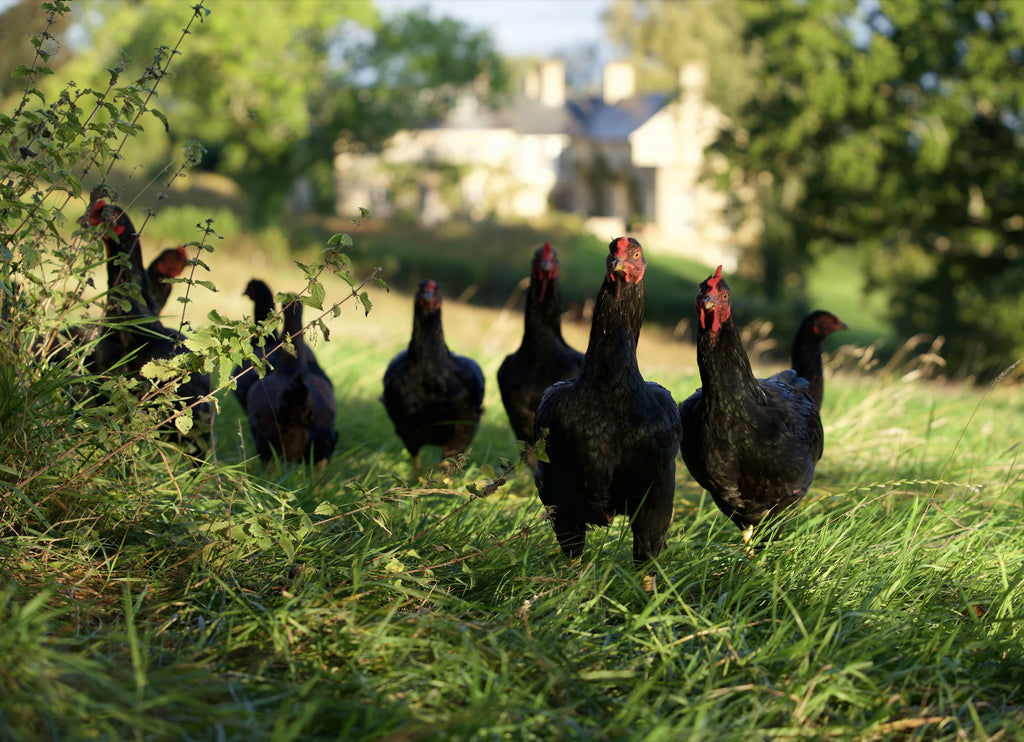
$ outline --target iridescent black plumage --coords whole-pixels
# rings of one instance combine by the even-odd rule
[[[253,319],[255,323],[262,324],[270,317],[274,310],[274,294],[267,284],[263,280],[251,279],[247,284],[244,294],[253,301]],[[247,404],[246,399],[249,391],[258,380],[259,376],[256,370],[249,370],[253,364],[249,359],[245,359],[232,370],[232,377],[237,377],[234,393],[244,409]],[[271,337],[261,336],[252,338],[252,351],[259,358],[265,358],[268,351],[278,344],[279,340],[276,331]]]
[[[834,332],[848,329],[847,325],[833,314],[822,310],[816,310],[805,317],[795,335],[791,355],[792,367],[800,377],[807,380],[809,393],[814,401],[816,409],[820,410],[824,392],[824,378],[822,360],[822,342]]]
[[[633,558],[638,565],[662,552],[673,515],[675,456],[681,436],[678,408],[666,388],[644,380],[637,365],[636,348],[643,318],[645,261],[641,246],[634,239],[620,238],[611,243],[604,280],[595,304],[588,348],[578,374],[573,380],[556,383],[545,392],[536,414],[534,433],[538,438],[546,431],[546,461],[537,464],[535,480],[542,503],[548,508],[559,544],[569,558],[578,558],[583,552],[586,530],[592,526],[607,526],[618,513],[632,517]]]
[[[86,369],[96,374],[138,375],[145,364],[156,359],[167,359],[183,352],[184,335],[163,325],[156,316],[159,310],[152,296],[147,270],[143,267],[139,237],[128,215],[119,207],[99,199],[91,203],[81,221],[84,225],[103,226],[102,238],[107,254],[108,289],[105,326],[99,339],[85,361]],[[178,387],[175,393],[179,396],[181,405],[187,405],[210,392],[209,376],[193,372]],[[209,416],[209,406],[204,401],[193,409],[199,416]],[[167,428],[175,439],[180,438],[173,425]],[[197,430],[202,430],[204,425],[196,425]]]
[[[445,344],[441,319],[441,291],[436,281],[424,280],[419,286],[414,302],[414,317],[412,335],[408,347],[393,358],[384,375],[382,400],[398,435],[418,467],[420,449],[426,445],[440,445],[442,458],[462,453],[473,440],[480,420],[485,384],[481,369],[473,359],[453,354]]]
[[[720,509],[743,531],[744,541],[748,541],[754,527],[784,512],[804,496],[813,479],[816,461],[822,456],[824,432],[806,381],[791,369],[761,381],[754,376],[731,314],[729,288],[719,270],[701,284],[696,303],[698,318],[697,357],[702,387],[680,405],[683,433],[680,451],[692,477],[709,492]]]
[[[546,243],[535,251],[531,264],[531,279],[526,298],[523,339],[516,352],[505,357],[497,373],[497,379],[503,403],[517,439],[533,443],[533,423],[537,408],[545,390],[556,382],[572,378],[577,374],[582,363],[584,354],[572,348],[564,341],[561,331],[561,312],[558,284],[559,263],[557,253]]]
[[[245,405],[258,454],[264,464],[269,463],[275,455],[284,461],[299,462],[311,459],[319,469],[328,462],[336,445],[338,436],[334,426],[336,413],[333,385],[317,364],[311,348],[306,345],[303,335],[302,303],[296,298],[283,308],[284,336],[290,338],[295,354],[282,346],[271,352],[267,359],[272,368],[263,378],[255,381],[247,392]]]

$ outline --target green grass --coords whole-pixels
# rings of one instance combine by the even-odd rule
[[[738,533],[678,464],[675,520],[653,595],[644,594],[631,564],[629,528],[623,519],[589,537],[583,564],[571,567],[561,556],[528,474],[519,469],[490,497],[472,498],[466,486],[487,483],[486,467],[516,456],[493,377],[501,353],[478,354],[489,380],[484,424],[461,471],[430,470],[416,480],[377,398],[381,370],[396,348],[337,333],[317,351],[335,382],[339,407],[338,452],[322,476],[295,467],[267,476],[240,452],[240,407],[226,394],[216,424],[219,463],[194,467],[170,450],[143,443],[73,490],[59,486],[67,471],[21,486],[6,472],[0,553],[5,579],[0,595],[0,736],[10,739],[444,740],[449,739],[1010,739],[1024,735],[1024,502],[1019,447],[1024,431],[1019,389],[980,390],[919,379],[924,362],[914,355],[896,367],[872,367],[870,355],[841,352],[825,395],[826,451],[813,487],[783,540],[767,545],[754,562],[743,556]],[[662,368],[650,375],[682,398],[696,384],[694,377]],[[45,495],[58,501],[37,514],[25,504]],[[11,395],[24,388],[0,376]]]

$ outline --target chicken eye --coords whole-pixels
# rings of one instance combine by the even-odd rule
[[[729,293],[727,292],[723,292],[721,296],[721,300],[724,301],[728,301],[729,297]]]
[[[641,254],[639,250],[633,253],[632,258],[635,259],[639,259],[641,256]]]

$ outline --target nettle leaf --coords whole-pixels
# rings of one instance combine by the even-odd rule
[[[220,344],[217,338],[207,335],[201,334],[197,334],[184,339],[184,344],[188,349],[197,353],[202,353],[206,351],[214,351],[219,350]]]
[[[162,122],[164,126],[166,132],[170,133],[170,128],[169,123],[165,115],[160,111],[156,109],[149,109],[149,112]]]
[[[336,506],[329,502],[323,501],[318,504],[314,510],[314,514],[327,517],[337,515],[339,511]]]
[[[318,280],[310,285],[310,296],[315,302],[315,308],[322,309],[324,301],[326,297],[326,289]]]
[[[159,382],[171,380],[176,377],[180,372],[178,368],[170,365],[166,360],[158,359],[159,360],[150,361],[143,365],[140,373],[145,377]]]
[[[193,427],[194,423],[191,409],[186,409],[174,419],[175,426],[183,435],[187,435]]]
[[[31,69],[24,64],[19,64],[14,70],[10,76],[16,78],[30,76],[32,73]]]
[[[368,316],[372,308],[372,303],[369,297],[367,292],[363,291],[359,296],[360,301],[361,301],[365,311],[365,316]]]
[[[348,234],[342,233],[331,235],[326,244],[331,247],[341,246],[344,247],[349,247],[354,244],[352,239]]]

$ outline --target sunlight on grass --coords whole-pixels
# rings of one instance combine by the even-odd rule
[[[582,565],[565,563],[534,492],[531,475],[519,467],[492,496],[473,499],[466,487],[488,483],[482,468],[517,456],[492,374],[520,330],[518,316],[446,304],[450,345],[479,358],[489,382],[481,431],[459,471],[428,468],[416,479],[378,399],[383,367],[406,341],[412,317],[408,297],[385,293],[371,317],[345,313],[318,355],[336,383],[340,439],[335,457],[320,476],[293,466],[266,480],[256,460],[243,460],[238,435],[253,454],[240,408],[227,394],[216,422],[219,464],[194,468],[169,449],[155,459],[141,450],[123,477],[139,482],[103,505],[90,499],[76,529],[6,535],[4,558],[17,560],[19,577],[1,595],[0,641],[18,669],[3,682],[6,723],[59,738],[142,736],[238,739],[302,738],[532,739],[606,737],[750,739],[759,736],[880,739],[915,732],[934,738],[1024,733],[1020,673],[1024,558],[1019,445],[1024,433],[1016,389],[982,390],[920,378],[929,358],[911,353],[899,368],[877,367],[866,354],[837,352],[839,368],[828,380],[823,413],[827,442],[817,479],[786,534],[751,561],[743,555],[738,532],[678,465],[676,515],[653,595],[646,595],[632,566],[626,521],[591,535]],[[654,330],[640,340],[650,353],[647,375],[682,397],[696,385],[691,348]]]

